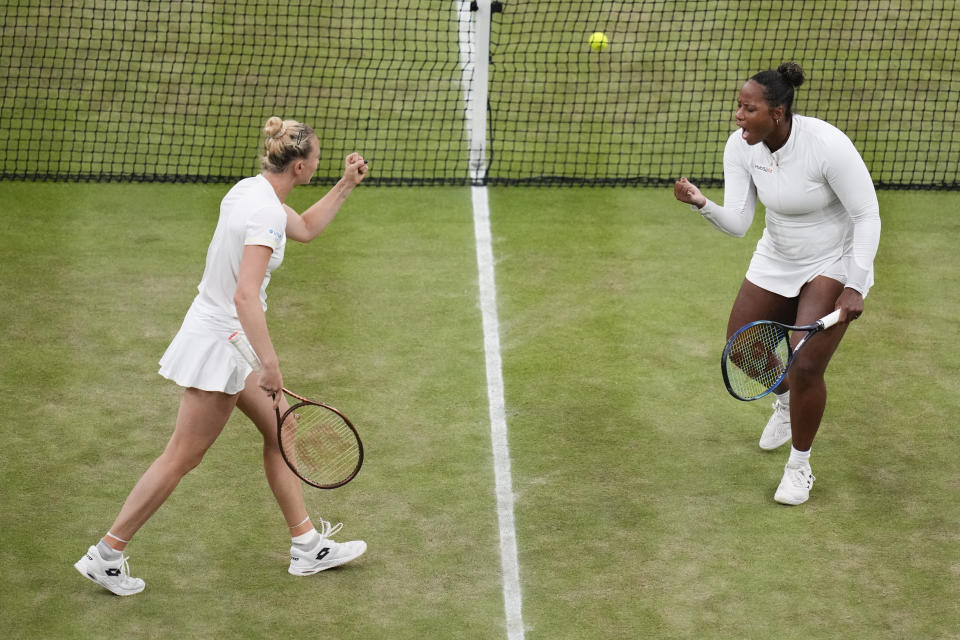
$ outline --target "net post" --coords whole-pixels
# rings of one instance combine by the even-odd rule
[[[487,121],[489,81],[490,37],[491,13],[491,0],[477,0],[469,4],[474,16],[470,50],[473,69],[469,85],[469,98],[467,106],[469,162],[470,180],[472,185],[486,185],[487,173],[486,153],[487,149]]]

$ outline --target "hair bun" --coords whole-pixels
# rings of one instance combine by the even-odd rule
[[[794,87],[798,87],[802,85],[805,79],[803,70],[801,66],[795,62],[784,62],[778,66],[777,71],[788,83]]]
[[[275,138],[282,134],[284,122],[281,118],[274,116],[268,119],[264,127],[264,132],[268,138]]]

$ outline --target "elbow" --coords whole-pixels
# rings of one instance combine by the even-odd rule
[[[745,237],[749,229],[749,226],[736,225],[738,226],[714,224],[715,227],[727,235],[737,238],[741,238]]]
[[[238,288],[235,292],[233,299],[234,304],[239,314],[241,309],[245,309],[253,302],[257,300],[257,296],[252,295],[248,292],[240,288]]]
[[[752,224],[754,216],[752,208],[748,210],[745,208],[739,211],[732,222],[729,233],[734,237],[739,238],[744,238],[747,234]]]
[[[287,238],[302,244],[309,244],[320,232],[320,230],[315,230],[305,226],[304,228],[293,231],[287,230]]]

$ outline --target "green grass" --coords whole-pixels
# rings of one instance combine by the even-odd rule
[[[85,637],[107,617],[120,637],[277,637],[330,626],[346,637],[390,636],[423,637],[441,609],[454,637],[495,636],[501,626],[498,564],[474,561],[497,547],[495,522],[485,516],[493,511],[483,372],[476,295],[469,201],[448,190],[357,193],[327,239],[288,251],[287,263],[270,292],[270,319],[291,387],[332,399],[361,426],[369,460],[358,481],[338,492],[310,492],[313,513],[348,525],[343,535],[364,536],[372,550],[362,561],[322,582],[287,579],[285,526],[262,476],[256,430],[236,416],[206,459],[138,537],[134,568],[147,577],[149,599],[116,601],[93,587],[77,589],[73,558],[104,532],[129,489],[169,437],[179,397],[175,387],[156,376],[156,363],[194,295],[223,188],[3,184],[2,200],[15,205],[6,217],[12,231],[3,240],[4,323],[2,378],[4,416],[9,416],[2,475],[3,626],[11,637]],[[52,538],[59,540],[53,555],[37,553]],[[304,190],[294,204],[320,192]],[[184,615],[174,623],[169,613],[180,609]],[[304,613],[291,618],[291,605]]]
[[[762,225],[742,242],[721,235],[662,192],[576,190],[551,200],[538,190],[498,191],[492,202],[495,218],[507,388],[521,550],[530,637],[566,638],[574,628],[589,637],[726,638],[954,638],[960,618],[954,596],[960,583],[957,493],[960,481],[954,426],[960,404],[949,390],[960,372],[960,352],[954,344],[956,303],[957,266],[951,246],[959,225],[948,212],[956,196],[881,193],[885,224],[875,289],[868,298],[866,315],[849,333],[829,372],[831,399],[812,460],[819,479],[810,504],[795,510],[774,505],[772,498],[786,456],[761,452],[755,444],[770,409],[766,402],[746,405],[728,398],[719,381],[718,355],[729,309]]]
[[[359,189],[326,234],[309,246],[292,245],[270,288],[268,317],[289,387],[331,399],[359,424],[369,456],[359,478],[340,491],[307,493],[312,513],[345,524],[344,535],[366,538],[370,551],[353,565],[301,581],[286,575],[286,531],[260,470],[258,435],[237,415],[198,469],[192,472],[131,545],[133,572],[148,581],[144,594],[118,599],[83,580],[70,566],[108,527],[128,490],[169,438],[179,398],[177,387],[156,375],[156,364],[194,294],[224,186],[109,185],[0,183],[6,229],[1,238],[0,410],[7,418],[0,467],[0,629],[11,638],[85,638],[108,624],[114,637],[263,638],[313,633],[336,638],[505,638],[483,351],[469,192],[463,189]],[[875,287],[828,371],[831,397],[812,460],[818,480],[808,505],[785,509],[771,500],[786,454],[761,452],[755,445],[769,406],[735,402],[723,390],[717,366],[726,317],[760,228],[742,241],[719,234],[661,189],[494,189],[491,205],[524,618],[528,640],[598,638],[957,638],[960,579],[960,471],[955,424],[960,408],[952,387],[960,372],[956,330],[958,280],[956,194],[881,192],[884,225]],[[302,188],[290,200],[299,209],[322,192]]]
[[[134,573],[149,583],[143,595],[119,600],[85,581],[69,566],[105,531],[130,488],[170,437],[180,391],[156,374],[157,363],[193,298],[224,186],[0,183],[0,411],[7,418],[0,464],[0,630],[10,638],[170,637],[494,638],[506,637],[470,196],[465,188],[358,190],[326,235],[307,247],[292,244],[271,286],[268,317],[289,387],[328,399],[356,419],[368,457],[358,480],[335,492],[308,492],[310,510],[368,541],[369,553],[348,567],[302,581],[286,575],[286,529],[262,476],[257,433],[240,415],[132,544]],[[761,227],[741,241],[717,233],[661,189],[492,189],[491,205],[524,617],[528,640],[667,638],[960,638],[960,480],[955,383],[960,374],[956,193],[881,192],[883,230],[875,288],[828,371],[831,397],[812,460],[818,480],[810,504],[790,510],[771,501],[785,456],[755,447],[769,405],[736,403],[723,392],[718,363],[727,314]],[[467,179],[456,13],[453,3],[381,3],[357,13],[325,4],[303,15],[209,2],[114,3],[97,0],[75,7],[5,6],[0,48],[12,60],[0,77],[9,144],[0,173],[219,177],[256,171],[256,136],[265,118],[278,113],[316,124],[324,151],[320,176],[338,176],[344,154],[357,148],[370,160],[374,179]],[[955,185],[960,156],[950,66],[960,41],[954,5],[938,1],[879,8],[864,22],[859,4],[842,1],[772,11],[763,3],[582,3],[514,2],[494,18],[491,87],[491,175],[499,179],[717,177],[737,86],[751,72],[796,58],[810,71],[796,108],[840,125],[861,148],[876,181]],[[589,51],[585,37],[600,28],[612,38],[604,53]],[[303,188],[290,202],[302,209],[322,192]]]

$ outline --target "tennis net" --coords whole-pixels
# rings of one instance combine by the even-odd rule
[[[317,130],[323,151],[316,183],[330,183],[340,175],[343,155],[357,149],[371,162],[373,184],[643,185],[669,183],[682,174],[707,185],[722,182],[722,147],[731,130],[739,85],[753,73],[792,59],[804,66],[809,81],[798,90],[794,111],[826,119],[846,132],[860,149],[879,187],[960,189],[960,135],[958,131],[960,10],[953,0],[884,3],[850,0],[786,3],[705,0],[641,2],[514,0],[493,3],[488,60],[477,60],[472,5],[464,0],[365,3],[325,2],[86,0],[6,0],[0,7],[0,179],[174,181],[231,181],[258,171],[257,152],[263,123],[271,114],[308,122]],[[478,68],[489,63],[483,170],[471,179],[469,106]],[[595,30],[606,33],[610,45],[593,51],[587,40]]]

